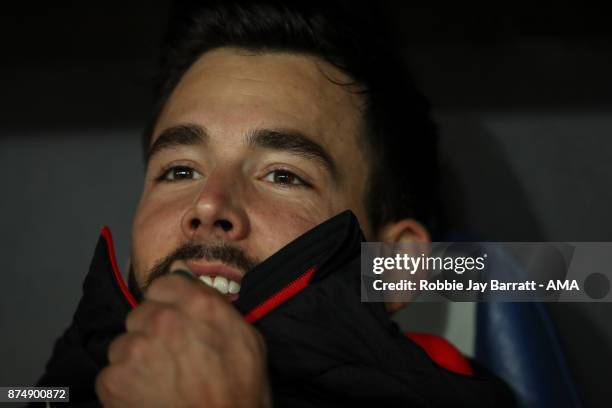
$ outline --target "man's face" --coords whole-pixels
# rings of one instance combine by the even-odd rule
[[[221,48],[204,54],[186,72],[168,100],[154,129],[142,197],[133,223],[132,240],[132,269],[139,284],[142,288],[153,278],[179,268],[187,268],[198,275],[221,276],[238,283],[249,268],[262,261],[305,232],[346,208],[354,210],[367,236],[370,232],[363,201],[367,174],[367,160],[362,147],[363,141],[362,97],[335,83],[350,83],[350,79],[328,63],[311,56],[276,53],[254,54],[241,49]]]

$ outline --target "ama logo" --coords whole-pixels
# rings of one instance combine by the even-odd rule
[[[572,290],[580,290],[579,286],[576,280],[549,280],[549,281],[546,287],[546,291],[551,290],[556,291],[563,290],[567,291]]]

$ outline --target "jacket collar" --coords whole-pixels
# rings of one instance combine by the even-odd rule
[[[254,322],[297,294],[311,282],[322,280],[339,266],[358,255],[363,236],[356,218],[352,212],[347,210],[331,218],[307,232],[291,242],[246,274],[242,282],[241,295],[234,305],[250,322]],[[92,304],[107,307],[111,304],[118,314],[126,314],[130,308],[137,306],[137,301],[124,282],[116,260],[112,236],[108,228],[104,226],[84,287],[84,295]]]

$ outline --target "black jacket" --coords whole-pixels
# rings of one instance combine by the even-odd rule
[[[267,341],[269,372],[275,406],[304,407],[370,406],[425,407],[495,407],[514,406],[511,392],[501,381],[491,375],[477,372],[472,377],[456,374],[435,364],[420,347],[404,336],[388,316],[382,303],[362,303],[360,299],[360,247],[363,237],[354,214],[347,211],[332,218],[292,242],[248,273],[243,279],[240,298],[234,304],[247,320],[256,325]],[[111,340],[124,331],[124,321],[134,302],[117,270],[109,233],[105,231],[99,241],[90,269],[83,286],[83,294],[71,325],[56,343],[50,360],[38,385],[70,386],[70,403],[86,406],[98,406],[93,384],[98,371],[107,364],[106,353]]]

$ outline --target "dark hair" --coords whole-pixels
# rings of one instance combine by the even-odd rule
[[[284,52],[301,53],[320,57],[347,74],[355,83],[342,85],[357,85],[365,100],[364,118],[367,130],[365,138],[370,157],[368,182],[364,199],[372,227],[375,231],[386,222],[412,217],[432,228],[437,205],[437,141],[435,127],[431,119],[429,103],[417,90],[390,42],[390,38],[376,22],[381,20],[372,16],[373,9],[350,2],[344,5],[337,2],[260,0],[262,1],[235,1],[209,2],[204,6],[179,8],[170,27],[158,82],[158,96],[152,119],[144,133],[144,148],[146,153],[157,117],[172,91],[188,68],[205,52],[224,46],[234,46],[257,52]]]

